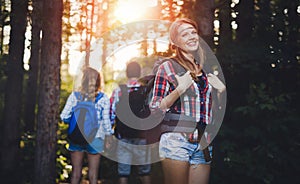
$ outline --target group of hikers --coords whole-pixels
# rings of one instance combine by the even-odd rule
[[[209,135],[204,133],[205,126],[211,123],[212,111],[212,90],[221,93],[225,91],[225,86],[216,75],[204,71],[203,66],[206,61],[201,47],[198,27],[194,21],[183,17],[173,22],[169,29],[169,39],[175,54],[171,57],[156,62],[153,68],[153,79],[150,84],[151,90],[147,92],[147,100],[139,100],[138,95],[131,92],[140,90],[145,84],[141,77],[141,67],[136,61],[132,61],[127,64],[126,71],[127,80],[126,84],[120,85],[114,90],[110,98],[100,90],[101,86],[101,80],[99,72],[90,67],[84,68],[80,89],[71,93],[60,116],[63,122],[70,123],[75,109],[79,102],[86,100],[93,102],[98,126],[93,135],[93,139],[84,144],[80,144],[75,141],[70,140],[68,149],[71,157],[72,171],[71,184],[80,184],[82,173],[82,167],[85,153],[87,152],[89,184],[97,184],[101,155],[108,156],[103,153],[115,146],[115,153],[118,164],[118,183],[126,184],[131,173],[131,164],[134,159],[145,159],[149,155],[141,149],[136,150],[127,145],[134,145],[141,146],[155,143],[144,134],[148,130],[139,130],[139,125],[145,117],[140,116],[136,113],[127,113],[129,109],[142,109],[145,116],[153,115],[158,116],[157,121],[163,121],[168,116],[168,125],[175,122],[174,129],[160,133],[158,141],[158,154],[162,164],[164,184],[205,184],[209,182],[210,166],[212,159],[212,146],[209,139]],[[151,163],[140,161],[136,161],[139,175],[142,184],[151,184]],[[122,106],[124,95],[127,95],[125,99],[130,100],[135,99],[134,105]],[[208,145],[201,144],[201,138],[207,138]],[[182,129],[176,127],[178,123],[188,128]],[[113,145],[114,140],[118,140],[117,145]],[[130,119],[131,115],[138,117]],[[152,121],[157,120],[153,117]],[[147,83],[149,89],[149,81]]]

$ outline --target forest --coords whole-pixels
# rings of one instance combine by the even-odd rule
[[[168,41],[163,40],[168,37],[167,27],[170,22],[182,17],[187,17],[196,21],[200,29],[200,35],[208,44],[216,56],[221,67],[226,82],[227,98],[225,114],[219,132],[213,141],[214,147],[214,156],[210,177],[210,184],[242,183],[247,184],[266,184],[299,183],[300,162],[299,158],[300,148],[300,115],[299,103],[300,71],[300,0],[294,0],[110,0],[0,0],[0,132],[1,143],[0,169],[1,183],[47,184],[60,183],[70,183],[70,156],[66,148],[67,143],[66,134],[67,125],[60,121],[59,115],[68,96],[76,86],[76,77],[80,68],[85,65],[93,66],[103,74],[104,92],[110,95],[114,87],[124,79],[124,67],[130,57],[135,57],[147,71],[159,56],[169,57],[172,52]],[[113,183],[117,177],[115,169],[116,163],[108,158],[102,157],[99,176],[100,183]],[[160,163],[153,163],[152,168],[153,183],[163,183]],[[119,48],[128,48],[129,50],[117,52]],[[137,183],[133,177],[130,183]],[[84,167],[84,177],[86,177],[86,167]],[[136,40],[140,41],[131,45]]]

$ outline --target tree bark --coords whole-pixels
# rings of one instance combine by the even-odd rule
[[[31,18],[32,22],[32,31],[31,50],[30,65],[29,76],[27,85],[27,89],[24,113],[25,131],[29,132],[33,132],[35,129],[35,111],[37,99],[38,89],[37,91],[38,81],[38,71],[40,59],[41,41],[40,37],[41,27],[41,20],[40,20],[43,1],[41,0],[33,0],[33,10]]]
[[[55,183],[56,173],[56,150],[57,134],[56,134],[58,123],[60,87],[60,65],[62,41],[61,35],[62,31],[62,12],[63,4],[62,0],[52,0],[50,1],[44,1],[43,12],[43,20],[42,29],[43,33],[42,40],[41,61],[40,74],[39,97],[38,109],[37,130],[35,157],[35,167],[34,172],[35,179],[34,183],[39,184],[41,183],[46,184],[51,184]]]
[[[207,37],[205,36],[211,37],[213,33],[213,29],[214,11],[214,1],[210,0],[196,0],[195,5],[196,19],[197,22],[201,33],[200,33],[201,35]]]
[[[7,66],[7,80],[5,94],[5,104],[3,112],[4,112],[2,139],[2,146],[1,159],[2,174],[4,175],[3,179],[11,179],[17,182],[18,178],[16,175],[18,174],[19,154],[19,147],[20,135],[19,133],[20,117],[22,105],[22,93],[23,73],[24,75],[23,66],[24,44],[25,38],[26,22],[26,18],[28,2],[27,0],[22,1],[11,1],[11,15],[10,20],[11,26],[9,46],[9,56]]]
[[[194,18],[198,25],[200,33],[199,33],[202,38],[206,41],[208,45],[212,47],[213,45],[213,30],[214,10],[214,1],[210,0],[197,0],[195,1],[194,10]]]
[[[225,3],[220,7],[219,16],[220,26],[219,45],[220,49],[222,47],[227,47],[225,46],[229,45],[227,44],[232,42],[233,34],[231,26],[232,17],[231,16],[231,11],[230,5],[231,1],[229,1]]]

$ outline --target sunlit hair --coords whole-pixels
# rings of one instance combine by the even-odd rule
[[[175,50],[176,56],[178,63],[182,65],[185,69],[190,71],[192,76],[195,79],[193,80],[197,80],[196,74],[194,72],[196,69],[196,65],[190,61],[185,57],[183,53],[187,53],[187,51],[185,51],[177,45],[177,36],[179,35],[178,30],[181,25],[185,23],[188,24],[192,25],[199,33],[198,28],[198,27],[195,21],[186,18],[182,18],[177,20],[172,23],[169,29],[169,38],[173,49]],[[200,42],[201,38],[199,36],[199,46],[196,52],[189,54],[192,54],[197,63],[199,63],[203,68],[204,58],[204,53],[202,48],[201,47]]]
[[[83,76],[82,78],[80,91],[83,96],[88,99],[93,100],[97,94],[100,89],[101,85],[101,80],[100,73],[94,69],[90,67],[86,67],[88,68],[83,69]]]

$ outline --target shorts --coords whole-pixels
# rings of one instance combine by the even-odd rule
[[[119,177],[129,177],[129,176],[131,172],[131,165],[120,163],[118,163],[118,173]],[[136,166],[138,167],[138,175],[142,176],[149,175],[151,170],[151,165],[149,164],[145,164],[147,165],[140,165]]]
[[[131,165],[137,165],[138,169],[138,174],[141,175],[149,175],[151,170],[151,165],[149,164],[139,164],[142,163],[146,163],[150,155],[149,152],[148,153],[146,149],[140,149],[142,148],[135,149],[135,147],[128,146],[131,144],[132,145],[146,145],[146,141],[145,139],[133,138],[122,138],[118,144],[117,148],[118,166],[118,175],[121,177],[127,177],[130,175],[131,171]]]
[[[75,144],[71,142],[69,144],[68,150],[72,152],[74,151],[85,152],[92,154],[97,154],[103,152],[104,148],[104,143],[103,139],[99,138],[95,138],[91,143],[84,146]]]
[[[161,136],[159,147],[159,154],[161,158],[162,159],[167,158],[175,160],[189,162],[189,164],[194,164],[192,165],[201,164],[210,164],[211,162],[212,161],[206,162],[205,160],[203,152],[199,143],[191,143],[180,133],[166,133]],[[212,146],[208,147],[210,155],[212,158]]]

